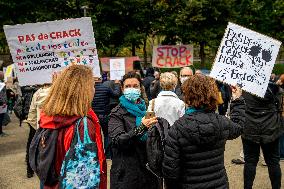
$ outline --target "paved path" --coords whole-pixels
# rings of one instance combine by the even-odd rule
[[[29,128],[25,126],[19,128],[17,119],[12,115],[12,122],[6,127],[4,127],[4,132],[8,134],[8,136],[0,138],[0,189],[39,189],[39,182],[36,176],[30,179],[26,179],[25,154],[25,149]],[[240,138],[233,141],[229,141],[226,146],[225,159],[225,163],[229,179],[231,189],[243,189],[243,175],[242,177],[243,166],[231,164],[231,159],[239,156],[239,152],[241,144]],[[257,171],[257,173],[254,185],[254,189],[269,189],[271,188],[267,170],[267,167],[259,165]],[[282,170],[284,170],[284,163],[281,163]],[[284,185],[284,180],[282,177],[282,185]],[[110,166],[110,161],[109,164],[108,169]]]

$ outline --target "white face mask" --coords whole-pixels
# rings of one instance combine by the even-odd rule
[[[188,78],[189,77],[182,77],[180,79],[182,85]]]
[[[138,101],[136,100],[140,97],[141,93],[140,89],[132,88],[128,88],[124,89],[124,92],[123,92],[126,99],[128,99],[128,100],[133,102]]]

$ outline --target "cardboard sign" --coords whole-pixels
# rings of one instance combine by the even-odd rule
[[[115,59],[110,59],[110,80],[121,80],[122,78],[125,74],[125,60],[126,59],[122,58],[117,59],[119,58]]]
[[[264,97],[268,84],[271,73],[273,69],[278,52],[282,43],[269,37],[235,24],[229,23],[221,43],[211,71],[210,76],[216,79],[232,85],[237,84],[244,90],[260,97]]]
[[[138,60],[138,61],[140,60],[139,57],[123,57],[125,60],[125,72],[127,73],[131,71],[133,71],[133,62]],[[100,58],[101,65],[102,69],[102,71],[107,72],[111,71],[110,70],[110,59],[115,59],[115,57],[102,57],[104,58]],[[116,58],[120,58],[122,57],[118,57]]]
[[[91,18],[87,17],[82,18],[71,19],[47,22],[33,23],[11,26],[4,26],[4,30],[15,66],[19,81],[20,86],[39,84],[50,83],[53,72],[61,70],[67,66],[73,64],[77,64],[88,65],[92,67],[95,76],[100,77],[99,64]]]
[[[165,46],[154,46],[153,49],[153,54],[152,65],[153,67],[166,68],[172,68],[183,67],[188,66],[193,64],[193,46],[189,45],[167,46],[169,45]]]

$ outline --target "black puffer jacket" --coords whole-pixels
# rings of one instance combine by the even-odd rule
[[[121,94],[120,85],[118,84],[114,84],[114,90],[113,90],[109,87],[106,86],[102,83],[96,83],[95,86],[95,94],[92,103],[92,107],[93,109],[97,115],[106,115],[110,114],[111,109],[110,108],[110,98],[113,97],[119,98],[120,94]]]
[[[149,101],[152,99],[150,91],[150,88],[151,84],[155,79],[153,75],[148,75],[142,82],[142,83],[145,88],[145,92],[146,90],[147,97]]]
[[[163,172],[168,189],[225,189],[229,188],[228,181],[224,164],[224,153],[226,140],[234,139],[241,135],[243,130],[243,126],[245,121],[245,104],[242,96],[240,99],[236,100],[231,103],[231,120],[225,117],[214,113],[196,112],[189,115],[185,115],[181,118],[172,126],[166,139],[165,150],[165,154],[163,164]]]

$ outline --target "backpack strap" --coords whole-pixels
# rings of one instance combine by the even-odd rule
[[[80,138],[79,128],[80,124],[80,122],[81,122],[83,118],[81,118],[77,121],[76,126],[76,127],[75,130],[76,128],[74,135],[74,137],[72,141],[73,143],[76,136],[77,138],[77,142],[80,144],[82,144],[82,142]]]
[[[84,126],[84,143],[92,143],[91,139],[90,138],[88,130],[87,117],[85,117],[83,118]]]
[[[88,130],[87,118],[86,116],[82,118],[79,118],[79,119],[76,124],[76,134],[75,132],[74,137],[72,141],[73,141],[76,136],[77,138],[78,143],[82,144],[83,143],[92,143],[91,139],[90,138]],[[80,124],[83,119],[84,128],[83,141],[81,141],[79,129]]]

